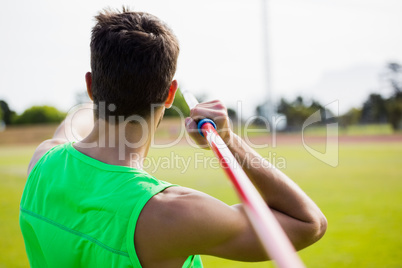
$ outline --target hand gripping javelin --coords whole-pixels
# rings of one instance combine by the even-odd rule
[[[305,267],[285,233],[271,211],[245,173],[231,152],[217,132],[215,123],[210,119],[203,119],[198,122],[198,129],[201,135],[206,138],[209,146],[219,160],[226,174],[232,183],[240,199],[244,206],[247,215],[266,252],[279,268],[300,268]],[[188,91],[182,91],[183,96],[190,109],[193,109],[198,103],[197,99]]]

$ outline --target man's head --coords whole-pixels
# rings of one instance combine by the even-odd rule
[[[91,86],[94,103],[99,107],[96,111],[96,116],[108,120],[110,116],[122,116],[126,118],[134,114],[147,117],[151,110],[151,104],[157,104],[164,103],[168,97],[169,91],[176,68],[179,51],[178,40],[168,26],[158,18],[150,14],[141,12],[132,12],[124,7],[122,12],[117,12],[106,10],[95,17],[96,23],[92,30],[91,45],[91,58],[92,80]],[[110,104],[114,104],[115,110],[110,109]]]

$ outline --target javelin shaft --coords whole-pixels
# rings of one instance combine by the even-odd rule
[[[190,109],[190,110],[194,108],[198,103],[197,99],[196,99],[192,93],[186,90],[182,91],[181,91],[184,98],[187,104]]]
[[[247,215],[261,242],[266,252],[275,262],[278,268],[300,268],[305,267],[295,251],[287,236],[266,204],[239,164],[234,157],[211,123],[206,123],[201,126],[201,130],[209,145],[218,159],[219,159],[225,172],[231,181],[244,206]],[[194,108],[198,101],[187,91],[182,93],[186,101],[188,98],[193,105],[190,109]]]

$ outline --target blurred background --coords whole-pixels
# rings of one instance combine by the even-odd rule
[[[235,108],[238,101],[242,101],[243,115],[248,116],[255,114],[255,107],[264,103],[270,95],[274,106],[282,97],[291,102],[301,95],[306,101],[316,100],[325,105],[338,99],[340,112],[344,113],[353,108],[360,108],[371,93],[380,94],[386,99],[395,92],[389,84],[390,63],[402,64],[402,37],[401,33],[402,17],[402,3],[397,0],[302,0],[268,0],[245,1],[241,0],[197,1],[174,0],[170,1],[70,1],[66,2],[41,0],[35,1],[5,1],[0,12],[0,28],[2,35],[0,58],[0,98],[8,103],[11,109],[19,113],[34,105],[52,105],[65,112],[76,102],[76,95],[85,90],[84,75],[89,69],[89,45],[91,28],[94,24],[93,16],[104,7],[120,8],[124,3],[135,10],[153,13],[168,23],[177,35],[181,45],[177,78],[181,87],[212,99],[216,98],[224,100],[229,107]],[[266,9],[263,13],[264,1]]]
[[[149,12],[161,18],[172,28],[180,41],[181,49],[176,77],[182,89],[190,90],[201,100],[221,99],[227,106],[235,131],[248,138],[264,157],[277,164],[315,200],[327,216],[329,221],[328,234],[318,243],[300,253],[308,267],[401,267],[402,241],[402,181],[402,2],[398,0],[248,0],[187,1],[181,0],[91,1],[5,0],[0,11],[0,225],[0,267],[24,267],[28,265],[18,223],[18,204],[26,179],[26,167],[35,148],[42,140],[50,138],[57,125],[74,105],[87,101],[84,76],[90,69],[89,41],[93,18],[104,7],[119,8],[126,4],[136,11]],[[191,167],[183,173],[180,166],[170,166],[168,170],[153,168],[148,171],[162,179],[204,191],[230,204],[237,202],[237,198],[220,170],[197,167],[193,158]],[[178,108],[169,110],[156,135],[156,141],[149,155],[155,159],[168,155],[174,150],[168,146],[163,149],[156,145],[176,143],[174,154],[190,158],[197,152],[179,137],[182,129],[182,119],[178,111],[189,112],[179,92],[173,105]],[[267,267],[266,263],[246,264],[203,256],[205,267]],[[330,165],[305,148],[311,148],[323,154],[328,153],[329,143],[336,143],[336,165]],[[313,125],[303,125],[317,110],[321,117]],[[336,138],[328,142],[328,135]]]

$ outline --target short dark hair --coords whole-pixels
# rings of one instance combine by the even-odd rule
[[[96,25],[92,28],[91,46],[92,89],[94,102],[99,109],[95,109],[95,114],[98,118],[104,115],[106,120],[111,116],[115,117],[120,116],[128,117],[135,114],[145,117],[149,115],[151,104],[162,103],[167,99],[169,88],[176,70],[179,47],[178,40],[172,31],[165,23],[155,16],[144,12],[134,12],[123,6],[122,12],[105,9],[96,16]],[[100,113],[99,102],[104,102],[106,109]],[[111,103],[115,105],[114,111],[107,108]]]

